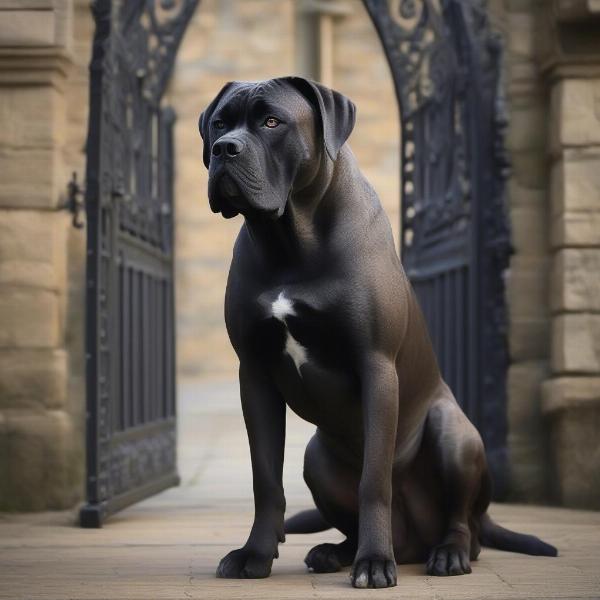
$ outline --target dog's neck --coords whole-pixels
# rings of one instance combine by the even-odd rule
[[[336,161],[323,160],[315,176],[308,185],[297,191],[293,190],[288,200],[284,214],[275,221],[260,219],[246,219],[246,224],[251,240],[265,260],[284,266],[301,267],[305,265],[315,265],[315,261],[321,259],[329,246],[329,241],[340,221],[349,220],[352,207],[342,203],[350,198],[344,189],[356,182],[350,180],[357,170],[349,168],[351,163],[355,163],[355,158],[348,147],[343,147],[340,152]]]

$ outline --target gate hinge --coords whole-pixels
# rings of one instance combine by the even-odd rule
[[[81,187],[77,179],[77,173],[73,171],[72,177],[67,186],[67,191],[66,198],[59,207],[61,209],[68,210],[72,215],[72,223],[73,227],[80,229],[84,227],[84,222],[80,219],[80,215],[83,210],[85,205],[84,198],[85,191],[84,187]]]

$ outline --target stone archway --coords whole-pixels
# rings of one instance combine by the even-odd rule
[[[88,221],[88,505],[82,513],[84,524],[98,526],[104,515],[175,482],[174,402],[174,374],[172,244],[172,151],[169,113],[159,105],[184,30],[197,2],[113,4],[108,1],[95,3],[97,35],[92,71],[87,187]],[[401,111],[403,170],[402,256],[422,303],[444,374],[485,439],[499,496],[505,489],[506,458],[505,393],[506,351],[502,274],[507,262],[508,238],[502,198],[505,161],[502,147],[503,115],[498,94],[499,44],[491,34],[483,8],[452,1],[443,5],[435,1],[382,3],[363,0],[386,51]],[[150,355],[144,350],[151,341],[166,340],[164,356]],[[171,423],[163,432],[165,419]],[[153,327],[152,315],[160,326]]]

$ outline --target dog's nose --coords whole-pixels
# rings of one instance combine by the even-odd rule
[[[243,150],[244,146],[243,142],[236,138],[223,136],[212,145],[212,154],[215,156],[223,156],[231,158],[235,157]]]

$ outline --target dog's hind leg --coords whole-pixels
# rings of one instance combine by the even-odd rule
[[[306,566],[315,572],[335,572],[341,568],[352,564],[357,550],[358,528],[358,495],[359,475],[333,452],[317,431],[306,448],[304,462],[304,478],[312,494],[317,507],[326,521],[346,535],[347,539],[338,544],[320,544],[311,549],[305,559]]]
[[[470,559],[476,559],[479,552],[478,531],[479,518],[486,509],[489,502],[489,488],[484,485],[487,475],[485,452],[480,435],[464,414],[452,396],[450,390],[446,387],[441,397],[433,402],[428,414],[425,436],[425,443],[431,444],[431,449],[441,481],[440,489],[446,520],[445,534],[440,543],[431,550],[426,569],[428,574],[440,576],[465,574],[471,572]]]

